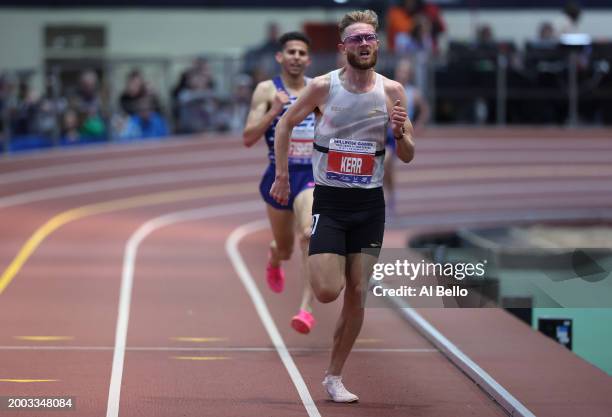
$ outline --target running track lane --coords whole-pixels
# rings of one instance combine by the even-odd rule
[[[83,350],[75,349],[71,351],[53,350],[43,350],[39,349],[33,350],[16,350],[6,351],[11,355],[17,352],[17,356],[14,360],[5,356],[6,364],[14,364],[18,366],[11,366],[10,370],[20,370],[25,363],[32,364],[31,369],[43,369],[51,364],[54,364],[50,367],[60,373],[76,373],[76,376],[70,381],[58,381],[68,387],[73,387],[78,390],[82,390],[86,393],[78,396],[86,399],[79,403],[83,407],[91,407],[92,410],[99,410],[99,406],[104,402],[104,399],[93,400],[97,396],[104,396],[92,381],[95,379],[94,375],[98,375],[97,378],[103,380],[108,377],[109,368],[105,366],[97,366],[102,362],[106,361],[97,358],[110,358],[112,345],[114,329],[114,316],[116,316],[116,295],[118,291],[118,281],[117,277],[120,273],[119,268],[120,258],[123,256],[122,252],[125,241],[136,228],[145,221],[155,216],[174,210],[176,211],[196,206],[201,206],[211,202],[209,201],[193,201],[189,203],[165,204],[160,207],[145,207],[134,209],[119,213],[112,213],[100,215],[86,221],[82,220],[72,225],[65,226],[65,235],[63,230],[55,236],[49,239],[49,241],[42,245],[39,251],[27,266],[30,270],[25,269],[20,273],[21,277],[11,284],[10,291],[5,294],[1,295],[3,301],[0,305],[0,309],[4,310],[7,304],[6,300],[14,301],[9,310],[2,311],[2,317],[9,318],[13,321],[17,320],[16,329],[28,330],[24,332],[13,332],[9,334],[3,332],[2,337],[5,345],[8,344],[24,346],[22,345],[26,342],[12,338],[18,334],[37,334],[47,330],[57,328],[61,323],[60,330],[76,330],[81,331],[85,334],[85,338],[79,335],[74,339],[70,339],[59,342],[54,342],[54,344],[60,343],[67,347],[78,348],[79,344],[76,341],[89,342],[89,350]],[[7,214],[7,218],[17,219],[19,215],[25,211],[28,211],[32,214],[22,222],[11,222],[10,225],[3,224],[9,233],[2,236],[11,236],[13,241],[23,243],[23,238],[28,236],[31,230],[35,229],[38,217],[42,220],[47,218],[51,215],[61,210],[79,205],[93,202],[108,198],[109,199],[123,197],[134,194],[141,191],[137,186],[123,191],[110,191],[96,195],[75,196],[70,198],[65,198],[54,201],[45,201],[44,204],[22,205],[13,209],[5,209],[1,212],[3,216]],[[158,307],[165,304],[161,300],[159,305],[154,304],[143,307],[143,313],[139,314],[140,308],[137,303],[132,306],[134,315],[132,320],[138,320],[143,325],[134,326],[135,333],[132,337],[136,337],[143,328],[142,332],[150,337],[157,329],[157,323],[164,323],[163,318],[169,316],[178,318],[172,321],[160,330],[165,330],[166,328],[176,326],[180,328],[179,324],[174,322],[181,318],[181,311],[180,307],[174,306],[171,312],[164,313],[164,309]],[[315,360],[316,364],[313,368],[311,377],[304,376],[312,379],[307,381],[313,392],[315,393],[319,383],[322,366],[324,367],[327,360],[327,352],[321,352],[320,349],[325,349],[325,344],[329,342],[329,334],[322,338],[317,341],[318,347],[316,345],[299,354],[301,361],[302,355],[309,358],[313,356],[321,355],[321,359]],[[131,338],[128,344],[128,353],[127,359],[129,364],[130,355],[138,353],[147,354],[151,355],[151,351],[144,350],[145,348],[150,347],[162,348],[173,347],[185,349],[193,349],[193,342],[180,342],[175,339],[168,340],[176,336],[163,336],[158,339],[164,339],[164,343],[158,340],[159,344],[151,345],[132,345]],[[149,385],[154,386],[155,384],[144,384],[142,379],[137,378],[132,385],[137,385],[137,393],[134,402],[143,404],[148,401],[142,401],[148,398],[152,406],[151,410],[160,410],[154,406],[160,403],[167,403],[167,402],[153,396],[146,397],[146,394],[151,394],[150,390],[148,389]],[[193,146],[193,142],[188,144],[188,153],[192,153],[197,149],[205,149],[214,148],[224,152],[229,148],[235,144],[219,141],[211,143],[202,143],[197,146]],[[213,224],[208,226],[211,230],[210,235],[208,232],[204,235],[210,236],[214,245],[220,245],[222,238],[215,238],[216,235],[212,232],[218,232],[227,235],[231,229],[230,225],[221,228],[222,223],[216,222],[212,222]],[[83,272],[79,273],[77,268],[70,267],[66,268],[66,263],[77,262],[82,257],[84,261],[83,264],[87,265],[87,276],[99,274],[98,279],[88,279],[84,283]],[[279,329],[284,329],[280,323],[292,314],[294,307],[297,302],[297,298],[281,313],[273,313],[274,317],[278,316]],[[143,265],[145,277],[139,281],[136,276],[136,282],[148,283],[148,276],[154,277],[156,272],[163,268],[158,265],[150,269],[144,263]],[[27,384],[23,385],[19,385],[19,393],[29,392],[30,387],[36,387],[30,392],[42,394],[41,386],[45,386],[42,382],[40,385],[33,385]],[[176,253],[166,247],[166,251],[162,250],[158,250],[153,252],[152,260],[155,264],[155,259],[159,258],[165,251],[178,257],[182,250],[180,250]],[[394,403],[393,397],[384,398],[382,403],[378,404],[379,410],[385,410],[392,407],[388,405]],[[379,344],[386,339],[383,337],[376,338],[370,337],[362,339],[361,343],[366,344]],[[229,359],[214,361],[198,361],[198,363],[204,363],[208,364],[212,363],[216,366],[222,364],[220,369],[226,369]],[[263,343],[267,343],[268,352],[273,354],[272,356],[275,361],[276,365],[282,372],[282,367],[278,361],[276,354],[271,351],[268,339],[262,334],[264,341]],[[143,368],[138,364],[133,368],[126,365],[126,379],[130,376],[130,372],[136,372],[138,377],[138,370]],[[227,311],[224,304],[215,310],[213,306],[219,304],[217,299],[214,299],[210,306],[207,306],[210,312],[211,307],[215,312],[220,311]],[[174,382],[176,388],[178,384],[178,394],[190,391],[183,391],[184,386],[177,383],[178,378],[174,378],[167,381],[170,385]],[[380,321],[378,326],[375,326],[377,333],[388,326],[383,325],[388,322],[388,318],[384,317]],[[233,401],[228,398],[223,398],[224,401],[220,401],[221,405],[220,409],[227,409],[227,402],[234,403],[240,403],[240,401]],[[162,283],[160,278],[153,281],[158,281],[158,285],[161,285],[161,292],[167,292],[171,291],[167,284]],[[206,316],[217,323],[217,314],[209,313],[197,315],[200,317]],[[162,317],[158,320],[147,320],[147,317],[158,311]],[[57,283],[62,281],[59,277],[70,276],[72,278],[68,283],[58,286]],[[9,259],[14,256],[15,250],[10,250],[4,253],[4,244],[2,255]],[[143,188],[142,191],[166,190],[165,185],[158,188],[153,186],[148,186],[152,188]],[[200,230],[195,226],[186,230],[183,226],[179,228],[180,232],[179,235],[184,234],[188,235],[188,231],[195,229]],[[203,348],[210,348],[211,343],[219,343],[222,341],[208,341],[206,342],[200,342]],[[27,169],[23,165],[28,162],[26,157],[24,164],[23,162],[20,167],[14,169],[27,174]],[[43,188],[45,184],[36,185],[37,180],[30,183],[31,189],[35,190],[39,187]],[[129,154],[140,155],[147,153],[140,150],[129,150]],[[285,372],[284,378],[278,378],[284,383],[281,385],[285,386],[289,384],[288,377]],[[184,369],[186,373],[188,369],[192,369],[196,376],[200,375],[198,370],[190,365]],[[175,272],[165,274],[165,278],[176,273],[175,271],[182,271],[183,267],[178,267],[171,270]],[[95,237],[89,239],[88,246],[83,244],[83,235]],[[87,415],[88,408],[84,408],[79,407],[79,415]],[[271,298],[272,308],[277,308],[278,298]],[[201,322],[196,319],[187,330],[192,330],[197,333],[193,326]],[[267,404],[264,397],[264,409],[268,406],[274,408],[274,400]],[[172,361],[168,370],[169,376],[176,367]],[[182,409],[183,402],[176,399],[175,406]],[[50,166],[57,162],[54,157],[50,157],[48,162]],[[203,266],[206,271],[212,270],[210,262]],[[23,293],[18,293],[16,288],[18,284],[23,285],[22,289]],[[163,155],[163,146],[159,145],[162,150],[155,148],[155,152]],[[285,408],[290,407],[286,404],[281,402],[276,407]],[[410,328],[405,326],[401,321],[394,324],[401,325],[402,329],[407,328],[409,332]],[[181,144],[173,144],[172,147],[176,150],[181,148]],[[63,310],[58,308],[58,300],[61,300],[61,305],[66,306]],[[67,162],[64,156],[58,156],[59,160],[63,163]],[[262,258],[258,258],[252,261],[254,265],[258,262],[262,263]],[[194,299],[200,298],[192,295],[196,292],[191,292],[187,287],[187,291]],[[160,363],[154,359],[147,364],[154,365]],[[323,406],[328,405],[333,412],[335,405],[324,403]],[[102,158],[111,160],[102,154],[96,156],[97,159]],[[380,349],[385,349],[383,348],[369,348],[372,349],[379,349],[376,353],[377,355],[383,353]],[[242,405],[248,407],[250,400],[243,401]],[[304,338],[296,339],[296,343],[304,343]],[[179,359],[179,363],[189,363],[187,359]],[[201,380],[197,380],[189,386],[201,384]],[[294,401],[290,401],[292,405],[299,404],[299,398]],[[189,309],[185,314],[189,315],[194,313],[193,309]],[[106,178],[111,178],[114,176],[107,173],[103,175]],[[355,352],[357,354],[370,354],[375,352]],[[228,338],[218,337],[226,342],[232,338]],[[401,387],[401,382],[406,382],[403,377],[397,386]],[[210,399],[216,398],[213,389]],[[143,254],[148,252],[146,243],[143,247],[145,251]],[[296,337],[290,331],[287,337]],[[255,161],[262,158],[254,158],[248,155],[249,161],[251,157]],[[39,167],[45,167],[44,163],[39,162]],[[431,175],[425,177],[425,181],[429,178],[434,179]],[[70,183],[79,183],[72,178]],[[243,215],[239,220],[248,220]],[[219,372],[225,377],[228,372]],[[305,339],[309,341],[316,339],[314,337]],[[335,318],[336,315],[334,311],[330,316]],[[75,255],[81,255],[80,251],[84,251],[85,255],[80,256]],[[247,332],[240,332],[240,335],[247,335]],[[56,392],[54,387],[49,393]],[[597,141],[597,146],[601,147],[601,143]],[[135,286],[135,291],[139,291],[139,287]],[[53,386],[53,383],[48,383],[46,386]],[[194,244],[197,248],[198,241],[196,240]],[[126,387],[131,386],[126,380]],[[183,381],[188,386],[190,381]],[[227,390],[223,389],[222,392],[228,394]],[[184,402],[189,403],[189,396]],[[8,329],[9,327],[3,325],[3,329]],[[173,155],[169,158],[178,157],[178,155]],[[236,226],[236,222],[232,222],[232,226]],[[83,321],[87,322],[83,325],[79,324]],[[45,284],[51,284],[49,289]],[[417,337],[417,340],[421,340],[421,343],[426,343]],[[425,384],[422,388],[426,389],[428,388]],[[127,393],[131,391],[124,387]],[[319,399],[315,396],[315,400],[320,401],[320,396]],[[170,401],[172,400],[168,397],[163,397]],[[368,380],[365,385],[369,388]],[[183,249],[189,254],[190,253],[187,249]],[[325,326],[321,323],[320,329]],[[374,404],[374,409],[376,409],[376,404],[372,403],[369,404]],[[369,409],[370,412],[376,412],[372,409]],[[203,411],[198,407],[199,413]],[[218,274],[223,276],[223,271]],[[174,239],[180,241],[180,237]],[[140,273],[137,267],[137,275]],[[68,331],[63,334],[71,334]],[[110,334],[110,342],[107,340]],[[164,371],[161,375],[167,375]],[[127,172],[130,174],[134,174],[134,172]],[[39,259],[36,263],[32,261]],[[251,383],[245,385],[256,385]],[[216,200],[215,203],[217,203],[221,200]],[[187,256],[188,259],[194,256]],[[155,295],[155,288],[152,290]],[[106,326],[104,320],[106,319],[107,321]],[[253,326],[246,326],[250,329]],[[383,352],[390,355],[390,352]],[[407,355],[408,352],[401,352]],[[155,378],[150,381],[157,381]],[[431,148],[436,148],[433,144]],[[172,188],[177,188],[175,184]],[[88,293],[92,293],[88,298]],[[368,319],[371,315],[369,311]],[[261,251],[260,245],[257,246]],[[42,251],[47,250],[46,254]],[[40,159],[44,161],[45,157]],[[403,169],[402,172],[408,172]],[[159,233],[165,233],[163,230]],[[75,250],[75,241],[77,243]],[[179,248],[178,243],[175,246]],[[11,330],[16,327],[10,327]],[[75,335],[79,332],[73,332]],[[403,405],[400,402],[399,407]],[[216,256],[214,259],[219,260]],[[186,259],[185,265],[188,264]],[[112,280],[113,284],[109,285]],[[180,184],[179,180],[176,184]],[[72,255],[68,254],[72,251]],[[188,278],[187,282],[191,282]],[[63,294],[65,298],[61,298]],[[224,347],[232,347],[231,345]],[[303,367],[298,364],[301,369]],[[91,415],[99,415],[99,413]],[[428,415],[425,411],[424,415]],[[607,203],[604,200],[603,204]],[[148,294],[145,290],[145,295]],[[260,357],[256,356],[253,359]],[[319,395],[322,393],[319,390]],[[214,414],[217,415],[224,415],[222,414]],[[176,166],[172,168],[175,170]],[[142,314],[143,319],[140,318]],[[162,263],[165,265],[168,263]],[[42,388],[44,391],[46,388]],[[388,406],[385,408],[385,404]],[[15,314],[16,312],[20,315]],[[1,166],[6,167],[6,165]]]

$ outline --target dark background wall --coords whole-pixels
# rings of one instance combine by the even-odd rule
[[[349,0],[341,5],[331,0],[195,0],[1,0],[0,7],[119,7],[193,7],[254,8],[306,8],[310,7],[339,8],[371,8],[377,10],[385,9],[388,5],[398,3],[398,1]],[[487,9],[501,9],[505,8],[520,9],[550,8],[559,9],[565,4],[565,0],[437,0],[430,3],[436,3],[447,9],[468,9],[472,8]],[[612,9],[612,2],[608,0],[580,0],[579,4],[585,8],[603,8]]]

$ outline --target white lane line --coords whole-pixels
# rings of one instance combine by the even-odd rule
[[[587,159],[587,153],[600,151],[599,154],[602,158],[608,149],[609,143],[601,139],[581,138],[578,148],[575,141],[565,140],[555,141],[553,146],[551,140],[529,139],[522,139],[508,143],[498,143],[485,139],[464,139],[432,138],[419,144],[421,151],[429,151],[443,150],[447,153],[452,151],[473,149],[482,152],[516,151],[521,152],[528,150],[535,151],[554,152],[575,151],[579,157],[584,152]],[[0,159],[8,163],[32,160],[49,160],[53,163],[53,159],[63,160],[67,157],[91,155],[111,156],[117,153],[124,155],[133,151],[138,153],[150,150],[166,150],[179,149],[185,147],[193,147],[194,143],[198,145],[204,145],[235,144],[239,143],[239,138],[232,136],[216,136],[196,135],[196,138],[178,137],[169,141],[149,142],[139,142],[131,144],[115,144],[111,143],[83,148],[61,149],[46,150],[38,153],[22,155],[18,154],[4,155]],[[90,161],[83,163],[64,163],[58,167],[47,167],[21,170],[0,175],[0,184],[4,184],[62,175],[76,175],[80,173],[90,172],[102,169],[102,164],[113,165],[114,161],[98,162]],[[128,159],[134,160],[134,166],[153,166],[158,163],[164,166],[172,165],[172,162],[162,162],[163,157],[151,157],[151,165],[138,165],[141,161],[146,164],[145,157],[127,157],[121,158],[129,165],[124,168],[130,168]],[[226,154],[231,159],[230,153],[239,153],[239,150],[212,150],[211,154],[219,151]],[[197,162],[199,157],[194,155],[192,162]],[[451,158],[462,158],[460,154]],[[200,153],[199,149],[190,153]],[[452,159],[446,162],[452,164]],[[189,163],[187,158],[184,163]]]
[[[404,300],[393,297],[387,297],[387,300],[395,306],[403,317],[420,333],[435,346],[455,365],[486,392],[490,395],[512,416],[531,417],[536,417],[529,409],[511,394],[500,384],[427,321],[413,308]]]
[[[175,351],[184,352],[275,352],[277,351],[275,347],[229,347],[225,346],[215,347],[173,347],[169,346],[155,347],[136,347],[126,347],[124,350],[134,352],[171,352]],[[17,346],[0,346],[0,350],[8,351],[15,350],[27,351],[30,350],[35,351],[39,350],[44,351],[109,351],[115,348],[112,346],[37,346],[33,345],[29,346],[15,345]],[[351,352],[378,353],[428,353],[439,352],[437,349],[427,348],[356,348]],[[331,348],[287,347],[288,352],[304,353],[331,352]]]
[[[234,230],[230,235],[226,241],[226,251],[236,271],[249,295],[264,326],[274,346],[292,381],[296,388],[309,417],[321,417],[321,416],[300,373],[295,364],[275,324],[263,298],[256,285],[239,251],[238,246],[242,238],[257,231],[268,227],[268,223],[265,219],[245,224]]]
[[[442,137],[417,139],[418,151],[432,150],[449,151],[477,151],[485,149],[488,150],[542,150],[544,151],[553,149],[560,150],[596,150],[607,151],[612,150],[612,143],[606,138],[581,138],[577,139],[571,138],[531,138],[527,137],[515,138],[491,135],[490,137],[469,139],[463,138]],[[577,136],[581,133],[577,132]]]
[[[134,234],[130,237],[126,245],[123,266],[119,299],[118,312],[113,358],[106,417],[117,417],[119,413],[119,407],[121,386],[125,355],[132,287],[134,274],[135,262],[139,246],[148,235],[160,228],[179,222],[198,220],[214,217],[232,215],[261,210],[261,202],[257,200],[237,203],[225,204],[198,209],[175,212],[151,219],[138,228]]]
[[[40,190],[29,191],[0,198],[0,209],[22,204],[27,204],[51,199],[69,197],[79,195],[151,185],[159,185],[211,179],[238,178],[249,176],[261,169],[261,164],[241,165],[236,167],[210,168],[128,176],[85,182],[62,186],[50,187]],[[528,184],[528,189],[525,183],[516,181],[502,182],[499,178],[496,182],[476,185],[466,184],[450,186],[446,184],[442,185],[431,184],[425,187],[412,184],[408,187],[401,186],[399,190],[410,189],[410,193],[400,193],[398,201],[409,201],[433,198],[468,198],[473,196],[506,195],[520,194],[522,195],[535,194],[539,195],[558,192],[567,193],[607,192],[610,187],[610,180],[590,179],[561,181],[557,180],[535,181]]]
[[[559,139],[531,137],[526,136],[518,138],[509,137],[492,133],[489,137],[483,138],[440,137],[430,137],[419,140],[419,150],[448,150],[452,151],[473,150],[510,150],[517,149],[540,150],[549,150],[553,148],[559,150],[610,150],[612,144],[604,138],[588,137],[581,137],[579,141],[572,138],[557,138]],[[104,143],[72,148],[63,147],[24,153],[0,155],[0,160],[9,161],[47,160],[62,159],[68,156],[80,156],[105,154],[110,155],[119,153],[123,154],[151,150],[168,150],[185,147],[191,147],[195,144],[210,144],[214,145],[227,144],[237,145],[240,141],[239,136],[216,134],[198,134],[194,135],[178,135],[158,141],[139,141],[131,143]],[[577,136],[583,133],[578,131]]]
[[[409,201],[435,199],[466,198],[482,196],[486,198],[496,196],[516,196],[558,194],[581,193],[590,193],[599,192],[609,194],[612,184],[610,178],[605,180],[588,178],[580,180],[558,180],[514,181],[510,181],[475,184],[466,183],[449,185],[435,184],[423,185],[413,184],[400,188],[411,192],[398,194],[398,201]]]
[[[515,196],[468,198],[433,199],[421,201],[405,199],[401,199],[402,209],[398,210],[400,215],[408,215],[426,213],[430,214],[437,213],[443,215],[456,213],[475,212],[485,213],[494,210],[510,210],[521,209],[559,211],[563,209],[574,209],[604,207],[612,207],[612,193],[605,194],[599,193],[595,194],[578,194],[538,196],[523,196],[519,198]]]
[[[149,168],[166,168],[211,162],[225,162],[238,161],[246,159],[258,160],[258,154],[242,148],[204,151],[203,150],[165,155],[122,157],[104,161],[95,161],[68,163],[42,167],[16,170],[0,174],[0,185],[13,184],[42,179],[122,170]],[[503,165],[548,164],[556,164],[604,163],[609,161],[609,155],[605,152],[599,152],[595,153],[582,150],[548,150],[540,152],[531,152],[527,154],[523,150],[509,151],[482,151],[457,155],[450,152],[442,154],[429,153],[424,155],[414,164],[412,169],[429,167],[438,165],[451,168],[458,165],[491,164]]]
[[[31,191],[0,198],[0,208],[4,208],[46,200],[109,191],[152,185],[164,185],[194,181],[242,178],[247,177],[252,178],[254,172],[261,170],[262,164],[243,165],[239,164],[239,166],[222,168],[217,167],[183,171],[172,171],[156,174],[152,173],[85,182],[65,186],[51,187],[41,190]]]
[[[210,162],[223,162],[238,161],[248,159],[256,160],[258,155],[239,149],[233,149],[216,150],[202,150],[182,153],[162,155],[127,157],[122,157],[110,160],[81,162],[61,164],[44,167],[18,170],[0,174],[0,185],[12,184],[41,179],[69,176],[77,176],[83,174],[89,174],[109,172],[115,172],[119,170],[130,170],[148,168],[164,168],[179,167],[190,164],[202,164]]]
[[[582,209],[556,209],[552,210],[548,209],[543,210],[530,208],[524,209],[502,210],[496,210],[489,212],[454,213],[450,212],[430,214],[420,214],[416,213],[412,214],[400,213],[398,219],[393,221],[390,225],[394,228],[403,228],[415,226],[450,226],[457,227],[469,224],[496,223],[505,224],[518,221],[525,221],[529,222],[557,220],[558,221],[585,220],[597,219],[598,220],[612,220],[612,211],[609,206],[605,207],[590,207]]]
[[[555,163],[562,164],[605,163],[610,161],[610,156],[607,152],[569,149],[567,150],[557,150],[552,145],[550,149],[534,150],[512,149],[514,150],[486,150],[472,151],[464,153],[444,152],[428,152],[418,149],[424,153],[419,154],[419,158],[409,165],[411,169],[436,165],[452,167],[458,165],[471,165],[475,164],[482,165],[518,165],[541,164],[551,164]]]
[[[229,144],[234,146],[239,142],[239,138],[231,135],[214,135],[201,134],[197,135],[185,135],[175,136],[159,140],[136,141],[128,143],[108,142],[79,147],[60,147],[23,153],[7,154],[0,156],[0,160],[16,162],[61,159],[73,156],[77,157],[81,156],[105,154],[110,155],[119,153],[124,155],[133,151],[138,152],[153,150],[171,150],[176,148],[191,147],[204,144],[209,145]]]

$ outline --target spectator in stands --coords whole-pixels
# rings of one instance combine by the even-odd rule
[[[200,57],[195,58],[192,64],[192,68],[190,72],[194,72],[197,73],[204,78],[204,82],[207,88],[211,90],[215,90],[215,83],[212,71],[210,67],[209,62],[207,58],[203,56],[198,56]]]
[[[187,76],[186,85],[178,94],[177,100],[178,106],[178,129],[180,133],[196,133],[212,129],[212,122],[213,112],[215,108],[214,99],[214,93],[209,87],[208,79],[200,71],[192,71]]]
[[[45,79],[45,92],[39,101],[35,124],[37,133],[44,137],[54,137],[58,134],[61,134],[61,118],[67,107],[67,100],[63,97],[59,96],[57,81],[56,77],[52,75],[48,75]]]
[[[79,130],[80,125],[78,112],[74,109],[68,108],[63,114],[61,120],[61,143],[66,144],[71,144],[76,143],[80,141],[81,137]]]
[[[203,56],[199,56],[194,58],[190,66],[185,69],[181,74],[178,82],[172,92],[172,97],[177,97],[182,90],[188,87],[188,81],[191,75],[195,73],[201,74],[205,78],[204,84],[210,89],[215,89],[215,82],[207,58]]]
[[[408,33],[398,33],[395,39],[395,52],[401,54],[415,55],[421,53],[429,54],[429,53],[433,52],[433,42],[431,32],[431,25],[428,19],[421,15],[415,16],[413,29]]]
[[[405,0],[402,6],[395,6],[390,9],[387,18],[387,29],[389,48],[397,54],[404,54],[414,56],[415,82],[420,89],[425,89],[428,84],[428,65],[430,55],[437,53],[437,41],[440,34],[446,29],[438,7],[430,4],[423,0]]]
[[[172,90],[171,95],[171,107],[172,115],[174,120],[178,120],[180,108],[179,104],[178,99],[180,92],[187,88],[187,83],[189,75],[189,71],[185,71],[180,74],[179,79],[177,83]]]
[[[483,23],[478,26],[476,30],[475,42],[477,46],[490,46],[494,45],[495,41],[494,34],[492,27],[487,23]]]
[[[161,112],[161,108],[156,94],[150,86],[146,82],[141,72],[137,69],[133,69],[127,76],[125,88],[120,97],[119,102],[121,110],[127,115],[131,115],[135,114],[137,105],[141,98],[148,96],[151,98],[155,111]]]
[[[215,82],[206,57],[201,56],[195,58],[190,66],[182,72],[176,85],[172,91],[172,113],[174,118],[177,122],[179,132],[184,133],[192,133],[192,129],[182,130],[181,122],[180,118],[186,118],[185,113],[194,110],[185,109],[186,103],[186,99],[191,97],[187,94],[187,98],[185,92],[191,91],[195,89],[200,90],[206,90],[211,94],[215,87]],[[196,83],[198,87],[193,87]],[[197,78],[197,82],[193,81]]]
[[[539,24],[538,31],[537,42],[541,44],[553,44],[557,42],[557,38],[554,27],[552,23],[548,21],[544,21]]]
[[[494,73],[497,63],[497,56],[501,51],[501,45],[497,43],[492,26],[487,23],[482,23],[476,29],[474,44],[480,54],[473,59],[472,66],[478,76],[484,79]],[[495,99],[490,96],[483,95],[473,97],[472,116],[473,121],[480,125],[493,122]]]
[[[86,70],[80,75],[79,84],[76,96],[72,98],[71,103],[79,113],[79,118],[83,120],[80,129],[81,135],[91,138],[103,138],[106,134],[106,129],[103,117],[103,107],[100,92],[97,73],[92,70]]]
[[[395,46],[397,35],[411,33],[415,25],[413,17],[418,11],[416,1],[410,1],[406,0],[403,5],[396,5],[389,8],[386,18],[387,43],[388,49],[393,52],[397,52]]]
[[[250,100],[253,89],[253,85],[251,77],[246,74],[239,74],[234,81],[234,89],[231,101],[230,110],[229,127],[231,132],[238,133],[242,133],[250,107]]]
[[[6,74],[0,72],[0,143],[5,135],[5,128],[8,126],[5,126],[5,112],[7,109],[10,96],[11,92],[10,83],[7,78]]]
[[[165,120],[155,109],[155,103],[151,96],[145,95],[139,99],[135,106],[135,113],[128,118],[119,135],[120,139],[124,139],[128,140],[132,139],[153,138],[163,137],[168,135],[168,128]]]
[[[395,69],[394,79],[404,87],[407,99],[406,108],[407,114],[413,125],[415,134],[419,135],[427,124],[430,118],[430,107],[421,90],[415,86],[415,75],[413,69],[413,64],[410,58],[406,57],[400,60]],[[384,161],[384,172],[383,185],[385,193],[385,198],[387,202],[388,212],[390,218],[394,217],[396,206],[394,172],[395,148],[396,142],[390,129],[387,135],[387,150]]]
[[[406,42],[406,37],[414,38],[421,42],[425,39],[429,39],[431,43],[431,48],[434,53],[438,53],[438,43],[439,37],[446,29],[441,13],[440,8],[436,5],[430,4],[423,0],[404,0],[402,5],[392,6],[387,13],[387,44],[390,51],[397,52],[405,52],[396,48]]]
[[[434,4],[430,4],[424,1],[423,2],[423,6],[421,10],[421,15],[427,18],[431,27],[431,38],[433,42],[433,49],[435,53],[439,53],[438,44],[441,35],[446,31],[446,25],[442,16],[442,12],[438,6]]]
[[[18,83],[16,99],[9,100],[7,104],[9,109],[10,131],[11,135],[18,136],[36,134],[35,130],[34,121],[36,116],[38,101],[38,96],[31,88],[26,79],[20,79]]]
[[[76,102],[79,111],[87,115],[102,115],[102,105],[100,96],[98,74],[92,70],[86,70],[80,75],[78,88],[76,96]]]
[[[279,28],[277,22],[270,22],[267,26],[266,38],[263,43],[258,46],[251,49],[247,54],[252,53],[250,54],[258,55],[270,53],[275,54],[278,50]]]
[[[254,79],[262,78],[265,79],[270,78],[270,75],[276,71],[276,62],[274,58],[275,54],[278,50],[278,45],[279,29],[278,24],[274,22],[270,22],[267,27],[266,38],[263,43],[247,50],[244,56],[244,66],[243,71]]]
[[[557,27],[557,31],[559,34],[574,33],[579,33],[584,32],[580,29],[579,24],[581,13],[581,9],[579,4],[575,1],[568,1],[565,5],[563,11],[563,16],[558,20]]]
[[[415,76],[412,61],[408,58],[402,58],[397,64],[395,70],[394,79],[404,87],[407,99],[406,110],[414,128],[415,134],[419,134],[428,122],[430,118],[430,108],[428,103],[423,94],[422,90],[415,86]]]

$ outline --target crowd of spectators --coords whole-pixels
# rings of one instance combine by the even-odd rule
[[[35,143],[40,142],[49,142],[53,139],[58,143],[66,144],[106,140],[108,134],[105,119],[104,104],[100,90],[98,74],[90,70],[85,70],[80,74],[77,84],[66,94],[57,94],[57,79],[51,76],[46,78],[44,91],[41,95],[33,89],[28,81],[32,74],[18,74],[15,80],[5,74],[0,74],[0,110],[2,114],[2,131],[9,133],[12,138],[22,138],[25,142],[29,140]]]
[[[404,0],[402,4],[390,7],[387,13],[386,20],[387,44],[389,50],[399,54],[421,52],[422,50],[435,54],[439,53],[439,41],[440,37],[446,30],[446,25],[444,21],[439,7],[424,0]]]
[[[165,104],[157,90],[138,68],[134,68],[127,74],[124,85],[113,106],[108,97],[108,90],[99,73],[90,69],[83,70],[74,85],[59,86],[58,78],[52,75],[46,77],[44,94],[37,94],[31,86],[32,72],[9,74],[0,72],[0,145],[7,135],[16,149],[50,146],[54,144],[66,145],[107,141],[111,140],[122,141],[163,137],[173,133],[189,134],[210,131],[240,131],[248,110],[253,85],[251,77],[245,74],[236,75],[231,94],[225,95],[218,94],[214,77],[205,58],[200,57],[193,60],[192,64],[180,74],[177,83],[169,94]]]
[[[612,99],[612,75],[609,70],[612,59],[612,44],[609,40],[592,38],[588,33],[588,28],[581,24],[581,9],[576,1],[568,1],[557,16],[543,20],[533,29],[533,35],[522,45],[515,40],[502,38],[494,24],[482,20],[475,25],[473,40],[450,40],[446,54],[446,66],[436,69],[436,97],[437,110],[435,118],[438,123],[466,123],[489,124],[498,122],[520,124],[612,124]],[[575,93],[570,104],[570,98],[572,89]]]
[[[249,106],[252,90],[257,83],[274,75],[277,70],[274,57],[280,30],[273,21],[267,27],[265,40],[247,49],[239,72],[230,76],[230,83],[224,82],[225,93],[220,92],[219,83],[206,57],[198,57],[180,74],[175,85],[167,95],[159,92],[137,67],[128,72],[119,97],[111,98],[101,72],[88,69],[82,71],[73,85],[59,85],[57,76],[47,76],[42,94],[33,90],[30,83],[32,73],[0,74],[0,135],[15,137],[42,137],[61,144],[72,144],[111,140],[128,140],[162,137],[172,133],[190,134],[209,131],[241,131]],[[404,0],[388,9],[382,22],[387,41],[382,43],[382,53],[395,57],[390,68],[378,68],[389,77],[400,73],[410,59],[411,82],[422,97],[427,98],[432,58],[446,61],[451,88],[463,87],[473,89],[470,105],[457,99],[454,114],[452,101],[437,103],[437,112],[431,115],[436,122],[452,121],[486,123],[495,122],[495,97],[478,89],[489,82],[486,75],[495,72],[498,53],[507,54],[510,69],[518,71],[528,68],[551,72],[556,67],[528,61],[533,51],[555,51],[561,35],[580,31],[581,9],[574,1],[569,1],[556,20],[542,21],[534,31],[534,38],[527,43],[525,54],[519,56],[513,43],[496,39],[495,27],[486,22],[479,22],[475,27],[472,40],[441,42],[448,29],[440,7],[423,0]],[[444,71],[434,73],[438,99],[445,91]],[[552,105],[550,116],[542,118],[544,122],[563,122],[565,115]],[[579,69],[589,70],[589,56],[582,54]],[[538,73],[533,77],[537,85],[546,85],[546,78]],[[559,68],[560,77],[566,77],[567,68],[563,62]],[[509,84],[518,76],[510,74]],[[523,71],[519,77],[531,77]],[[442,45],[447,46],[443,57]],[[512,96],[508,107],[512,110]]]

